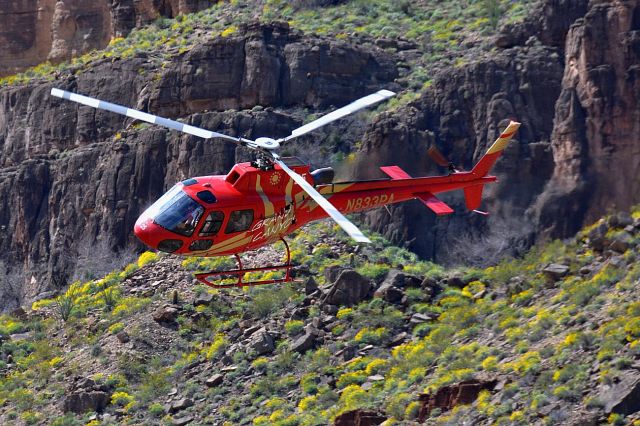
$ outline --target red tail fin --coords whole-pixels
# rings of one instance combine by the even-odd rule
[[[517,122],[511,121],[507,128],[502,133],[476,165],[471,172],[478,177],[482,177],[487,175],[508,144],[511,139],[520,126],[521,124]]]
[[[484,184],[477,185],[464,188],[464,191],[466,206],[470,211],[477,210],[480,206]]]

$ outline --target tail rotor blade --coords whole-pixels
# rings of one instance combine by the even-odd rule
[[[435,145],[432,145],[427,151],[427,153],[432,160],[437,164],[443,167],[449,167],[450,163],[450,162],[441,152]]]
[[[362,109],[387,99],[396,94],[394,92],[387,90],[379,90],[379,91],[359,99],[347,105],[317,119],[292,131],[291,135],[280,140],[281,143],[303,135],[341,118]]]
[[[279,165],[311,198],[352,238],[358,242],[369,243],[371,242],[365,235],[334,206],[311,186],[303,177],[289,168],[284,162],[280,160],[278,155],[272,152],[273,161]]]
[[[250,144],[254,141],[247,140],[242,138],[237,138],[186,124],[176,121],[164,118],[140,111],[90,97],[70,92],[55,88],[51,88],[51,95],[91,107],[108,111],[152,124],[154,124],[206,139],[215,138],[220,138],[242,144]]]

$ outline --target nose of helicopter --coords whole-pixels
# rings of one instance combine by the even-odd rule
[[[146,245],[154,249],[169,253],[173,253],[179,250],[183,247],[183,241],[179,239],[175,239],[174,235],[168,235],[169,233],[160,226],[156,224],[152,218],[146,215],[142,215],[136,222],[134,226],[134,233],[138,239]]]
[[[139,240],[145,244],[149,246],[153,247],[152,238],[154,234],[154,227],[158,227],[153,223],[153,219],[145,216],[141,216],[136,222],[134,226],[134,233]]]

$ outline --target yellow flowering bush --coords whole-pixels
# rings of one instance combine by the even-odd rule
[[[387,367],[389,363],[387,360],[381,359],[374,359],[366,366],[365,371],[367,375],[371,375],[379,373],[385,370],[386,370]]]
[[[146,265],[158,259],[158,254],[153,252],[147,251],[140,255],[137,261],[137,264],[139,268],[141,268]]]
[[[496,370],[497,362],[498,360],[496,356],[488,356],[483,360],[481,365],[484,370],[490,371],[494,371]]]
[[[114,392],[111,397],[111,403],[118,406],[123,408],[125,411],[129,411],[135,404],[135,398],[128,393],[123,391]]]
[[[375,329],[371,329],[367,327],[364,327],[357,333],[354,339],[355,341],[360,343],[377,344],[384,340],[388,335],[388,330],[383,327],[379,327]]]
[[[221,355],[222,355],[228,344],[227,340],[224,334],[219,333],[215,336],[214,340],[206,351],[205,357],[210,360],[216,358]]]

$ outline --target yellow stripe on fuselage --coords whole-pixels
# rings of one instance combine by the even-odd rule
[[[260,174],[256,174],[256,190],[263,202],[264,208],[264,217],[269,217],[274,215],[274,208],[272,203],[264,192],[261,186],[260,179]]]
[[[353,183],[345,183],[343,184],[331,184],[327,185],[319,190],[318,192],[323,195],[330,195],[324,198],[330,199],[333,194],[339,193],[347,189],[353,185]],[[311,212],[317,208],[318,204],[314,201],[310,199],[308,206],[308,211]]]

